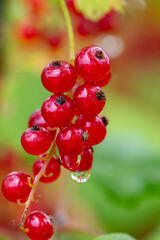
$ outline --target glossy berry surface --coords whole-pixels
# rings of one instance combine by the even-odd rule
[[[40,127],[46,128],[46,130],[48,126],[49,128],[49,125],[44,119],[42,116],[40,107],[39,109],[35,110],[35,112],[32,112],[34,113],[30,116],[28,124],[29,128],[34,127],[32,126],[36,125]]]
[[[75,66],[78,74],[84,81],[89,82],[97,82],[101,80],[107,75],[110,70],[110,62],[109,58],[107,54],[102,48],[95,46],[88,46],[79,51],[75,59]]]
[[[75,124],[83,129],[83,131],[88,131],[89,136],[88,138],[87,145],[91,146],[96,145],[103,141],[106,135],[106,127],[104,121],[98,115],[93,117],[87,118],[85,116],[81,115],[77,120]]]
[[[44,128],[40,127],[39,127],[35,125],[31,128],[29,128],[22,134],[21,141],[22,146],[26,152],[32,155],[40,155],[46,152],[50,147],[52,140],[50,133]]]
[[[41,182],[45,183],[49,183],[55,181],[59,177],[61,169],[60,163],[58,159],[54,157],[53,156],[50,160],[45,172],[46,177],[44,176],[43,175],[40,179]],[[36,159],[33,165],[33,169],[34,175],[37,175],[43,166],[44,164],[46,162],[39,159]],[[47,156],[45,155],[41,156],[43,157]],[[48,175],[53,174],[50,176]]]
[[[85,142],[87,142],[88,136],[88,134],[87,133],[82,131],[82,129],[73,125],[66,127],[62,129],[59,133],[57,137],[57,144],[59,151],[60,155],[80,155],[82,152]]]
[[[26,201],[29,194],[31,190],[31,187],[29,186],[27,178],[31,177],[27,174],[20,172],[16,171],[18,172],[13,172],[7,175],[4,179],[2,183],[2,187],[1,187],[3,195],[4,195],[7,200],[13,202],[17,202],[18,199],[20,202],[24,202]],[[31,182],[33,182],[32,179]]]
[[[47,99],[45,101],[43,104],[41,109],[43,118],[49,123],[52,125],[53,125],[56,127],[62,127],[70,123],[72,120],[75,114],[75,108],[73,100],[63,94],[57,94],[53,95]]]
[[[69,170],[73,170],[72,171],[78,167],[80,162],[79,163],[78,155],[61,155],[60,158],[61,163],[63,167]]]
[[[64,61],[53,61],[53,62],[47,65],[43,70],[41,76],[41,80],[44,87],[49,91],[53,93],[63,93],[69,91],[74,85],[76,81],[77,75],[74,67],[70,64]]]
[[[93,152],[92,148],[88,147],[85,147],[81,155],[80,162],[80,163],[76,169],[72,171],[78,172],[81,172],[90,170],[92,168],[93,158]]]
[[[111,77],[111,71],[106,75],[108,76],[104,76],[106,77],[102,80],[98,82],[98,86],[103,87],[107,85],[110,81]]]
[[[105,104],[106,98],[104,93],[101,88],[94,83],[84,83],[76,89],[73,100],[74,100],[76,108],[76,114],[78,115],[82,114],[88,116],[94,116],[101,112]]]
[[[71,93],[73,96],[75,92],[78,87],[84,83],[82,82],[77,81],[73,87],[71,91]]]
[[[44,213],[40,211],[34,211],[36,212],[32,212],[26,219],[24,224],[24,228],[29,230],[26,233],[27,235],[30,239],[35,240],[46,240],[50,239],[54,232],[52,223],[49,217]]]
[[[38,127],[42,127],[49,131],[51,135],[52,139],[54,139],[56,132],[56,130],[52,130],[52,131],[48,129],[55,127],[53,126],[52,126],[46,122],[42,116],[40,107],[39,109],[35,110],[35,112],[33,112],[33,113],[30,117],[29,119],[28,126],[30,128],[34,126],[35,125],[40,126]]]

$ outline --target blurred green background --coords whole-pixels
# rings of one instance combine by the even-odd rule
[[[38,209],[54,215],[57,205],[62,211],[63,220],[68,219],[105,232],[125,232],[140,240],[160,240],[160,234],[160,4],[159,0],[146,1],[134,0],[126,3],[124,13],[117,12],[115,17],[109,18],[107,27],[85,19],[81,14],[77,13],[70,2],[68,4],[74,24],[76,47],[76,52],[84,46],[94,44],[101,46],[108,52],[111,58],[112,70],[112,78],[110,83],[104,88],[107,98],[106,106],[102,114],[108,116],[110,123],[107,129],[108,133],[105,141],[95,148],[92,176],[88,182],[80,185],[72,181],[68,172],[63,171],[60,179],[55,183],[47,185],[40,184],[38,192],[43,196],[38,204],[33,204],[32,209]],[[69,48],[65,22],[58,6],[54,1],[48,1],[37,12],[32,10],[28,1],[16,0],[1,0],[0,17],[0,102],[0,181],[9,171],[22,170],[32,174],[32,164],[35,158],[25,153],[21,146],[20,141],[21,134],[27,127],[28,118],[34,110],[40,107],[45,99],[51,94],[43,88],[40,79],[40,75],[44,66],[53,60],[59,59],[68,61]],[[24,235],[13,226],[12,218],[18,222],[23,209],[15,204],[7,202],[0,192],[0,239],[26,239]],[[69,231],[55,235],[57,240],[89,240],[94,238],[88,234]],[[23,27],[27,24],[37,27],[37,32],[28,36]]]

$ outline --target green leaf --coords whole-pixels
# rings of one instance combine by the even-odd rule
[[[111,9],[113,9],[120,12],[123,12],[123,5],[122,0],[86,0],[75,0],[75,5],[77,10],[83,14],[86,18],[92,21],[97,21],[104,17],[106,13],[110,12]]]
[[[71,232],[73,233],[67,232],[63,232],[65,233],[59,233],[56,238],[58,240],[93,240],[93,237],[87,234],[85,234],[81,232]]]
[[[98,237],[95,238],[95,240],[135,240],[135,239],[127,234],[119,233],[114,233],[116,234],[111,234],[105,235]]]

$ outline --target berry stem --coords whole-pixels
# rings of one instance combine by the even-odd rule
[[[25,204],[25,206],[20,222],[18,226],[22,231],[26,231],[23,226],[24,224],[25,219],[28,213],[29,207],[32,201],[33,203],[34,199],[34,194],[37,187],[40,179],[45,173],[45,171],[47,167],[49,162],[55,151],[55,148],[56,144],[55,144],[57,136],[59,132],[59,128],[57,128],[57,129],[53,143],[51,148],[48,154],[45,159],[45,162],[43,166],[39,172],[35,177],[34,182],[33,182],[31,191],[27,200]]]
[[[70,45],[70,63],[73,64],[74,62],[75,53],[74,51],[75,47],[74,44],[75,46],[74,41],[74,36],[72,24],[70,15],[65,2],[64,0],[58,0],[59,3],[63,12],[64,16],[65,17],[68,30],[69,39]]]

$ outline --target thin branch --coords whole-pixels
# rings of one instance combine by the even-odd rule
[[[45,162],[43,166],[39,172],[35,177],[34,182],[33,182],[31,191],[27,200],[25,204],[25,207],[19,224],[18,225],[19,228],[23,231],[25,231],[24,227],[23,227],[25,219],[28,213],[30,204],[34,201],[34,194],[37,187],[40,179],[44,174],[49,162],[51,158],[54,153],[55,149],[55,144],[57,136],[59,132],[59,129],[57,129],[55,137],[51,148],[48,154],[45,159]]]
[[[64,16],[65,17],[68,31],[70,46],[70,61],[72,65],[74,62],[75,53],[74,50],[75,52],[74,34],[72,24],[70,15],[65,2],[64,0],[58,0],[59,3],[63,12]]]

